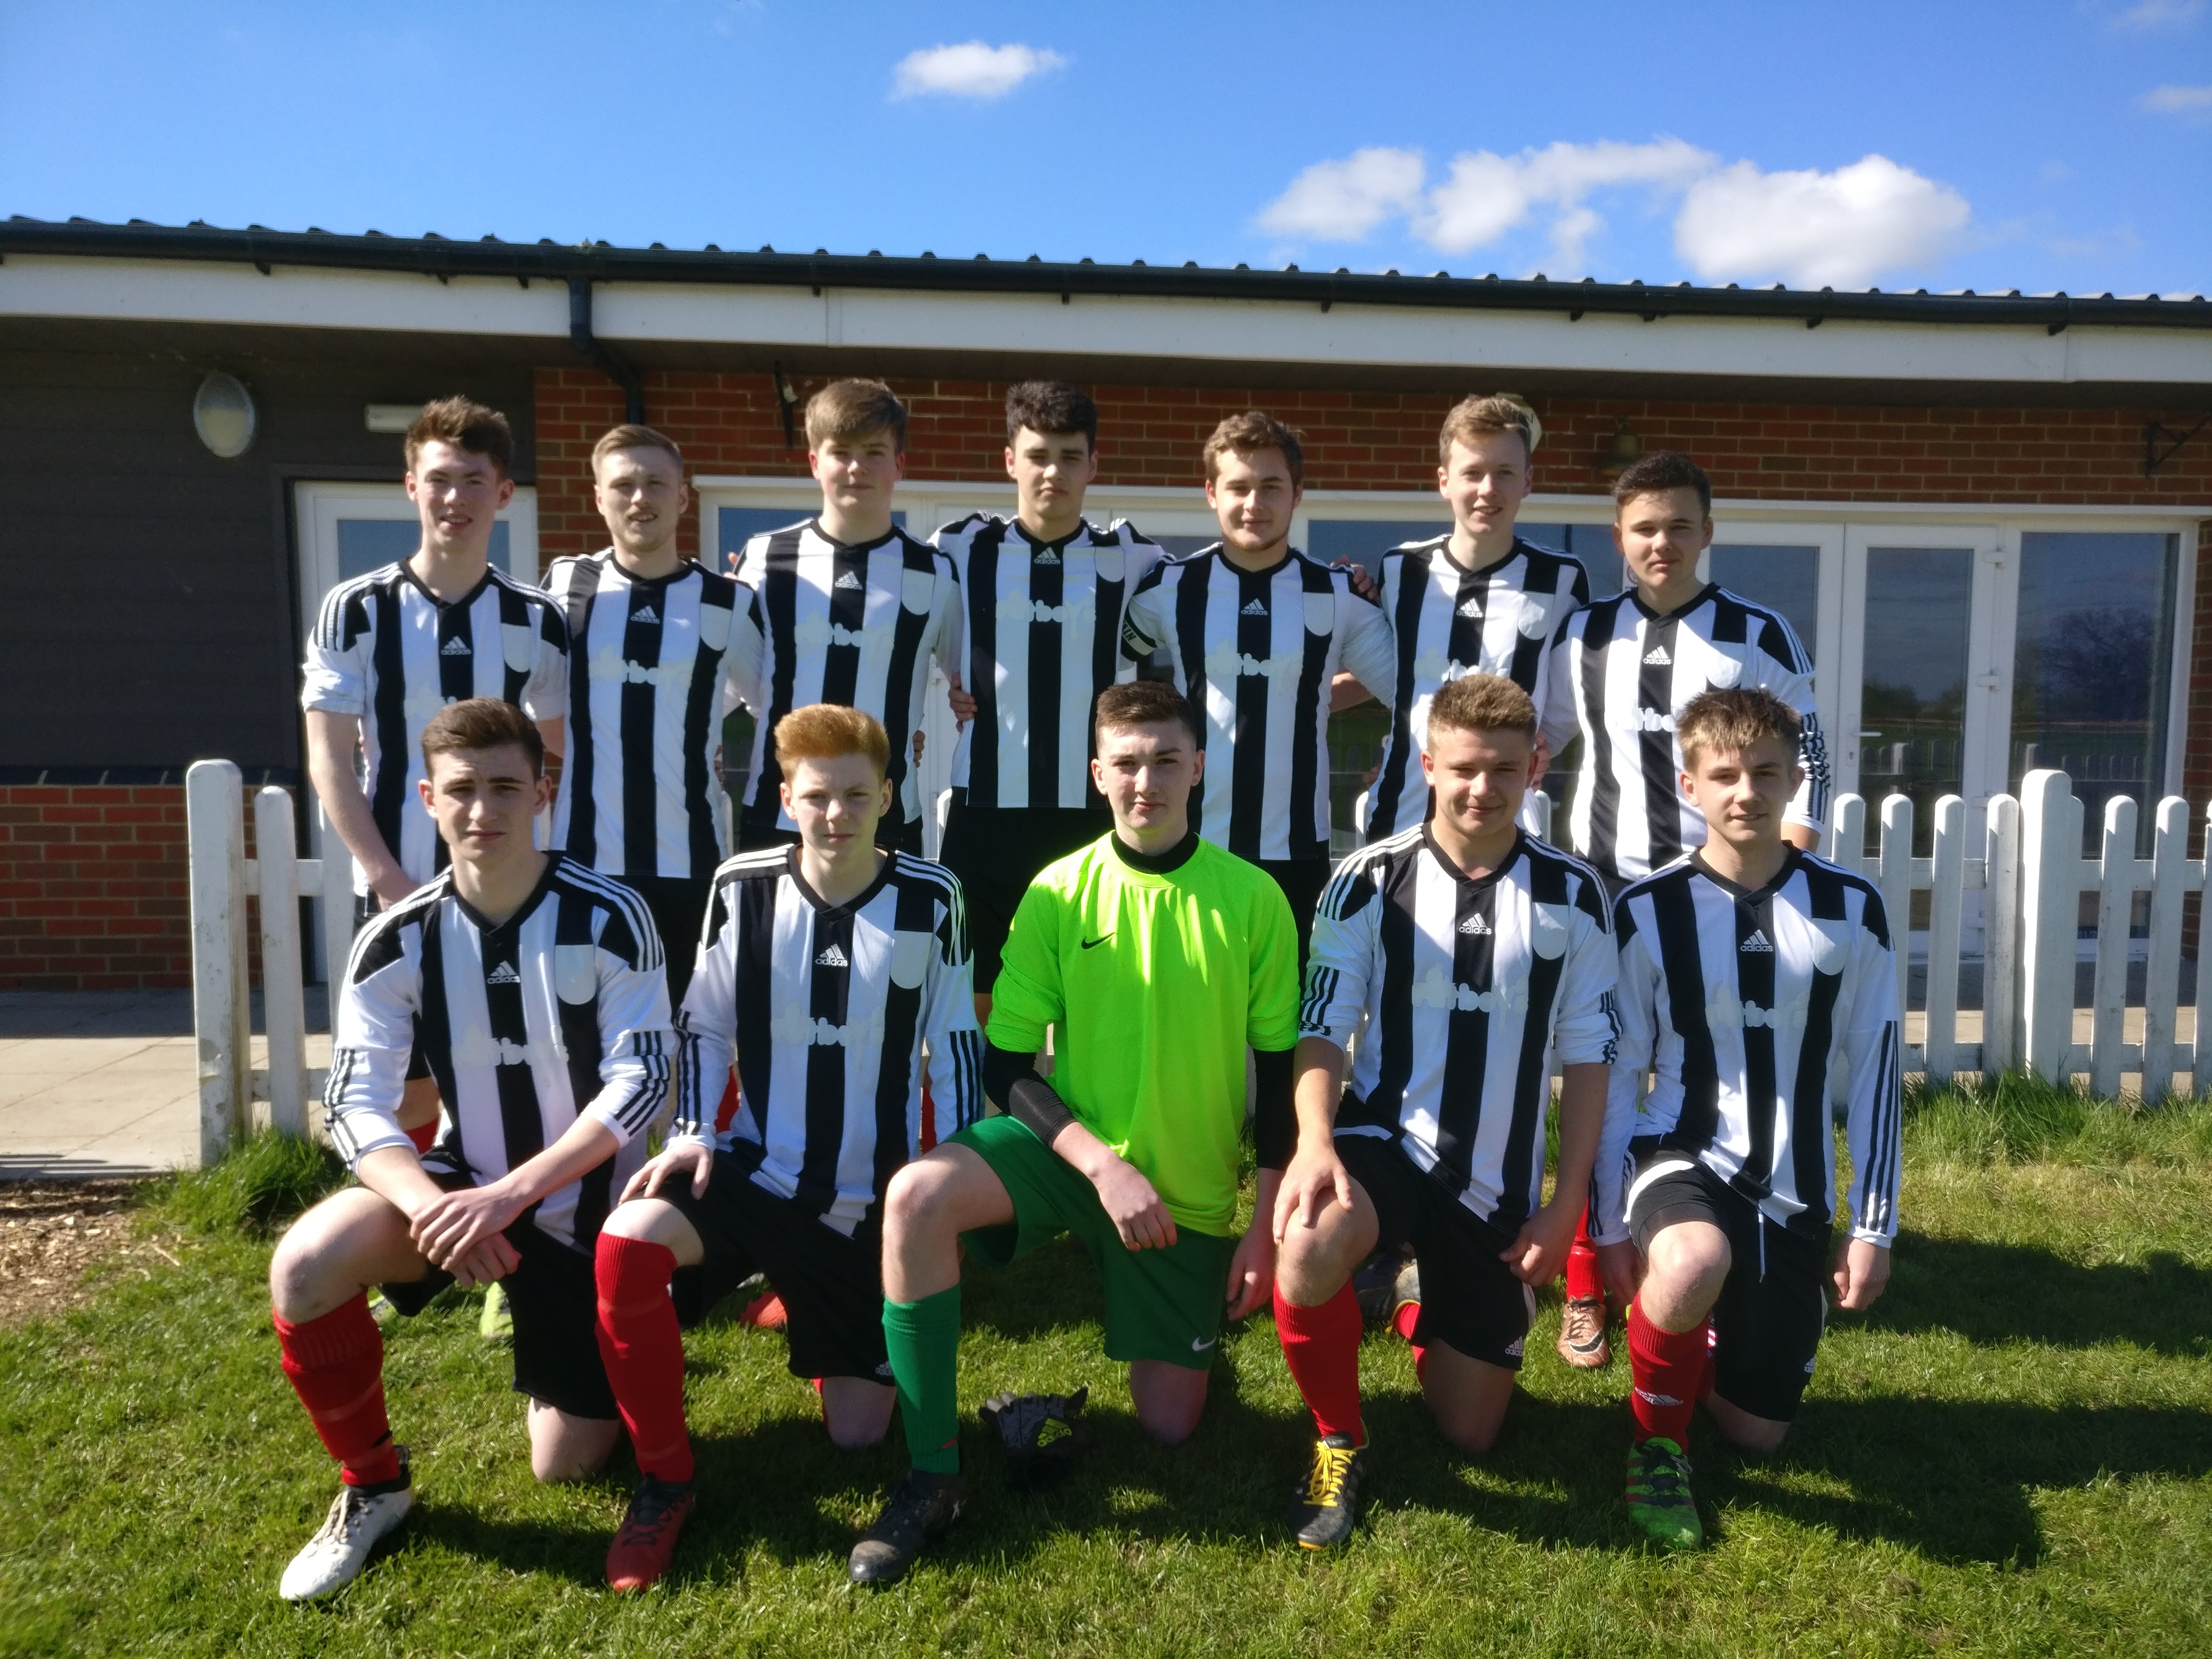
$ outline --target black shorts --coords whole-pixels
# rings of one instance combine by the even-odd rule
[[[736,828],[737,851],[746,852],[768,848],[797,846],[802,841],[798,830],[779,828],[775,812],[758,817],[740,818]],[[923,852],[922,822],[919,817],[902,821],[888,815],[878,822],[875,844],[887,851],[903,851],[919,858]]]
[[[802,1378],[852,1376],[886,1384],[892,1382],[884,1337],[880,1225],[867,1224],[849,1238],[794,1201],[777,1196],[750,1178],[756,1160],[719,1152],[704,1196],[694,1196],[688,1179],[665,1184],[657,1194],[684,1215],[700,1236],[706,1255],[700,1266],[708,1297],[757,1270],[764,1273],[786,1306],[790,1372]]]
[[[356,894],[354,915],[354,931],[356,934],[380,912],[381,907],[374,893],[365,895]],[[405,1079],[410,1082],[429,1078],[432,1074],[425,1053],[418,1039],[411,1052]],[[335,1029],[337,994],[334,990],[331,994],[330,1012],[331,1025]]]
[[[1628,1223],[1639,1250],[1648,1254],[1651,1239],[1664,1227],[1681,1221],[1699,1220],[1718,1228],[1729,1241],[1732,1266],[1711,1316],[1714,1336],[1714,1393],[1751,1415],[1775,1421],[1790,1422],[1813,1371],[1826,1314],[1825,1241],[1807,1237],[1768,1220],[1754,1203],[1702,1164],[1680,1153],[1661,1152],[1640,1157],[1628,1204]]]
[[[1285,860],[1251,860],[1274,879],[1289,902],[1296,927],[1298,944],[1298,969],[1302,980],[1308,957],[1312,927],[1319,901],[1334,872],[1331,861],[1326,858]]]
[[[1413,1340],[1421,1346],[1440,1341],[1470,1358],[1517,1372],[1535,1309],[1533,1290],[1511,1273],[1501,1257],[1515,1238],[1472,1213],[1455,1194],[1411,1162],[1395,1139],[1347,1132],[1335,1137],[1334,1148],[1351,1176],[1366,1193],[1378,1213],[1378,1248],[1389,1251],[1412,1243],[1419,1261],[1423,1300]]]
[[[514,1317],[514,1389],[573,1416],[614,1420],[618,1414],[615,1396],[605,1375],[596,1334],[597,1300],[593,1259],[542,1233],[526,1216],[508,1228],[504,1235],[521,1259],[516,1269],[501,1279]],[[380,1286],[386,1299],[404,1316],[414,1316],[454,1281],[452,1273],[432,1267],[420,1280]],[[441,1188],[450,1191],[474,1184],[465,1176],[433,1170],[428,1171]]]
[[[672,1012],[680,1008],[696,964],[714,883],[711,878],[701,879],[656,876],[615,877],[640,895],[647,906],[663,945]]]
[[[939,860],[960,879],[974,960],[975,990],[987,994],[995,981],[1014,912],[1035,876],[1047,865],[1099,839],[1112,829],[1111,814],[1102,809],[971,807],[965,803],[963,789],[954,789]]]

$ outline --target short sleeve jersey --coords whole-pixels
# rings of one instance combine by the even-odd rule
[[[1246,1049],[1290,1050],[1297,1038],[1297,935],[1289,907],[1276,883],[1262,871],[1208,842],[1186,842],[1188,859],[1164,872],[1140,867],[1111,834],[1043,869],[1017,908],[994,997],[988,1037],[997,1048],[1024,1053],[1042,1049],[1047,1026],[1055,1026],[1054,1085],[1078,1120],[1149,1178],[1178,1225],[1222,1237],[1233,1232],[1246,1094]]]

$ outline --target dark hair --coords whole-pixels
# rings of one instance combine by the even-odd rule
[[[1098,411],[1093,400],[1082,388],[1065,381],[1029,380],[1010,386],[1005,398],[1006,439],[1010,446],[1024,427],[1043,435],[1082,433],[1089,447],[1096,449]]]
[[[505,415],[459,394],[426,403],[406,434],[404,443],[407,470],[413,472],[423,446],[431,441],[442,441],[465,452],[489,458],[501,477],[511,476],[514,442],[510,426]]]
[[[1285,457],[1294,488],[1303,488],[1303,452],[1298,431],[1264,411],[1253,410],[1224,418],[1206,441],[1203,453],[1206,477],[1210,483],[1216,476],[1218,456],[1232,451],[1242,457],[1270,447],[1279,451]]]
[[[1098,736],[1108,729],[1179,723],[1187,730],[1194,746],[1204,741],[1197,714],[1189,702],[1170,684],[1163,681],[1139,679],[1110,685],[1098,695],[1093,711],[1093,747],[1098,746]]]
[[[1637,495],[1687,488],[1696,490],[1705,514],[1710,516],[1712,491],[1708,474],[1686,455],[1674,451],[1656,451],[1644,455],[1622,471],[1612,486],[1617,510]]]
[[[1474,673],[1445,684],[1431,701],[1425,736],[1431,740],[1438,729],[1454,729],[1476,732],[1504,730],[1518,732],[1534,740],[1538,723],[1535,708],[1528,694],[1511,680],[1489,673]]]
[[[619,451],[635,449],[658,449],[673,457],[680,469],[683,464],[682,452],[674,441],[656,429],[641,424],[624,423],[611,428],[595,444],[591,455],[591,470],[595,477],[598,465],[608,454]]]
[[[882,431],[889,431],[896,452],[903,454],[908,412],[883,380],[849,377],[830,382],[809,398],[804,414],[804,425],[810,449],[834,438],[855,439]]]
[[[1802,741],[1802,719],[1796,710],[1765,689],[1731,688],[1709,690],[1689,700],[1677,717],[1677,741],[1686,762],[1694,764],[1694,756],[1715,751],[1740,754],[1753,742],[1770,738],[1782,741],[1795,755]]]
[[[486,750],[512,744],[521,748],[529,757],[533,776],[544,775],[544,744],[536,723],[516,706],[496,698],[474,697],[449,703],[429,720],[420,740],[427,774],[433,756],[465,750]]]

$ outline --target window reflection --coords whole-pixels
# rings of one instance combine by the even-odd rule
[[[1973,557],[1967,548],[1876,547],[1868,550],[1859,747],[1860,793],[1869,801],[1869,833],[1875,834],[1881,800],[1893,793],[1907,795],[1915,805],[1915,849],[1924,853],[1932,842],[1933,805],[1944,793],[1963,793],[1963,733]]]
[[[1715,543],[1709,552],[1709,579],[1737,594],[1779,612],[1791,627],[1809,657],[1816,637],[1819,599],[1819,547],[1811,545],[1773,545]]]

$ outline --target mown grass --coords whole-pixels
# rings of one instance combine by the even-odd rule
[[[1557,1305],[1547,1301],[1505,1436],[1485,1460],[1449,1453],[1429,1428],[1404,1345],[1381,1336],[1364,1351],[1376,1449],[1368,1512],[1352,1549],[1324,1560],[1288,1548],[1279,1516],[1307,1434],[1266,1317],[1225,1337],[1206,1422],[1187,1448],[1159,1449],[1134,1426],[1120,1371],[1099,1357],[1097,1282],[1065,1248],[969,1280],[962,1395],[969,1412],[998,1389],[1092,1387],[1099,1440],[1069,1486],[1045,1497],[1012,1495],[971,1427],[975,1512],[904,1585],[881,1595],[844,1589],[844,1553],[902,1462],[894,1449],[840,1454],[820,1431],[811,1391],[785,1372],[781,1339],[721,1323],[694,1336],[689,1385],[706,1498],[662,1589],[617,1601],[600,1588],[599,1565],[629,1471],[565,1489],[532,1483],[504,1358],[477,1341],[472,1303],[432,1310],[393,1335],[387,1367],[395,1424],[416,1450],[420,1506],[391,1550],[331,1605],[293,1609],[274,1600],[276,1577],[329,1502],[331,1472],[278,1370],[262,1284],[272,1222],[330,1173],[281,1149],[173,1185],[152,1201],[198,1240],[175,1271],[120,1273],[83,1311],[0,1334],[0,1652],[210,1653],[1588,1654],[2194,1653],[2212,1632],[2212,1158],[2202,1107],[2144,1114],[2014,1085],[1915,1095],[1907,1139],[1906,1225],[1890,1295],[1866,1318],[1835,1317],[1792,1443],[1763,1463],[1730,1455],[1701,1420],[1692,1448],[1715,1544],[1696,1559],[1660,1559],[1639,1550],[1619,1507],[1626,1368],[1573,1374],[1551,1353]]]

